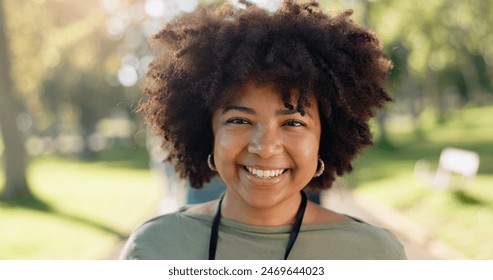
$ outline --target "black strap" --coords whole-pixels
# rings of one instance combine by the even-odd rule
[[[295,223],[291,231],[283,260],[287,259],[295,243],[299,233],[302,223],[307,203],[307,199],[306,194],[302,191],[300,191],[302,199],[296,215]],[[218,239],[219,227],[221,216],[221,207],[224,196],[224,193],[220,198],[213,221],[211,231],[210,241],[209,246],[209,260],[214,260],[216,254]]]
[[[284,260],[288,260],[287,259],[296,240],[298,236],[302,223],[306,207],[307,202],[307,198],[305,193],[302,190],[301,193],[302,199],[296,215],[296,219],[289,237],[288,244],[285,251]]]
[[[211,230],[210,242],[209,247],[209,260],[214,260],[217,248],[218,237],[220,220],[221,218],[221,207],[224,196],[224,192],[219,201],[215,216],[214,217]]]

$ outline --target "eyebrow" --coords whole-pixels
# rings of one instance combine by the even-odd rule
[[[223,114],[227,113],[228,111],[235,110],[243,112],[249,114],[253,115],[257,115],[256,111],[251,108],[242,106],[235,105],[231,105],[226,107],[225,107],[222,113]]]
[[[231,105],[224,108],[222,114],[224,114],[228,112],[228,111],[235,110],[248,114],[253,115],[257,115],[257,112],[253,109],[248,107],[236,105]],[[290,115],[294,114],[299,113],[296,109],[290,109],[292,110],[286,109],[277,109],[275,112],[275,116],[286,115]],[[305,112],[310,118],[314,118],[313,117],[310,112],[306,111]]]
[[[276,116],[285,115],[290,115],[294,114],[299,113],[299,111],[295,109],[277,109],[275,113]],[[310,112],[305,110],[304,112],[311,118],[313,118],[313,117]]]

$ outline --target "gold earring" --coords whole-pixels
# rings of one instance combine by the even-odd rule
[[[314,177],[318,177],[322,175],[325,169],[325,165],[323,161],[322,161],[320,157],[318,159],[318,164],[319,162],[317,170],[314,176]]]
[[[207,161],[209,167],[212,171],[216,172],[217,170],[212,161],[212,154],[211,152],[208,156]]]

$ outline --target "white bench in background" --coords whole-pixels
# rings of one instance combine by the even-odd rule
[[[448,148],[443,149],[440,155],[438,167],[436,172],[430,172],[430,164],[425,160],[421,160],[417,161],[414,170],[414,177],[422,183],[430,187],[438,189],[444,189],[449,187],[454,183],[460,183],[463,185],[469,184],[475,177],[479,168],[479,156],[476,152],[455,148],[448,147]],[[457,177],[458,181],[453,181]]]

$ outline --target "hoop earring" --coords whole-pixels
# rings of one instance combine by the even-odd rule
[[[318,160],[318,164],[319,162],[317,170],[314,176],[314,178],[317,177],[321,176],[323,173],[325,169],[325,165],[321,158],[319,156]]]
[[[212,171],[216,172],[217,170],[212,161],[212,154],[211,152],[208,156],[207,161],[209,167]]]

